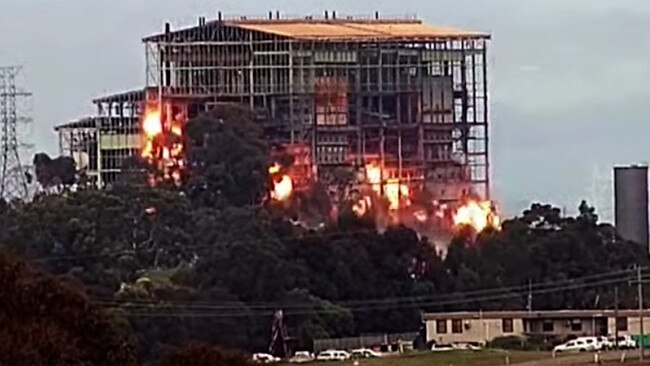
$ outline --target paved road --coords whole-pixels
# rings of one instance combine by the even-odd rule
[[[565,366],[594,364],[594,353],[585,353],[583,354],[557,357],[552,359],[533,361],[515,364],[517,366],[548,366],[561,365]],[[623,351],[614,351],[600,354],[600,359],[602,362],[611,361],[618,361],[622,358]],[[626,359],[633,359],[638,358],[639,352],[637,351],[626,351]],[[645,356],[650,358],[650,354]]]

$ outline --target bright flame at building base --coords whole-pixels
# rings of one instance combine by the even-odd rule
[[[273,186],[271,192],[270,191],[271,198],[277,201],[284,201],[288,199],[291,195],[293,191],[293,182],[290,176],[285,174],[281,174],[282,167],[278,164],[276,162],[273,166],[269,167],[268,171],[271,176]]]
[[[470,226],[478,232],[480,232],[489,227],[497,229],[500,228],[500,218],[496,213],[491,201],[474,201],[472,200],[457,209],[455,214],[453,216],[453,221],[455,226],[463,226],[465,225]]]
[[[410,203],[409,197],[410,195],[410,191],[408,186],[400,183],[400,179],[387,179],[383,185],[383,194],[389,202],[389,210],[394,211],[398,210],[401,206],[400,204],[408,206]],[[373,191],[378,195],[382,195],[382,168],[372,162],[371,164],[366,165],[366,177],[367,183],[371,184]]]

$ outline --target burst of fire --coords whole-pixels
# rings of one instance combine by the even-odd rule
[[[145,109],[142,121],[142,131],[144,142],[142,147],[141,156],[147,160],[153,167],[154,165],[166,180],[172,180],[177,184],[181,184],[181,171],[184,166],[184,151],[182,138],[184,119],[182,115],[174,116],[170,116],[169,113],[163,114],[160,103],[149,102],[145,105]],[[150,183],[155,182],[151,185],[155,185],[156,179],[150,177]]]
[[[400,179],[392,179],[387,179],[383,185],[383,193],[389,203],[389,210],[394,211],[398,210],[401,206],[400,204],[404,202],[405,206],[410,204],[409,198],[410,194],[409,186],[400,183]],[[366,165],[366,179],[376,194],[381,195],[382,193],[382,168],[372,162],[371,164]]]
[[[270,193],[272,199],[279,201],[284,201],[288,199],[291,195],[293,190],[293,182],[290,176],[285,174],[281,174],[282,167],[278,164],[276,162],[273,166],[269,167],[268,171],[272,178],[273,188]]]
[[[474,228],[478,233],[489,227],[496,228],[496,229],[500,228],[500,219],[493,206],[492,202],[488,201],[480,201],[470,200],[462,206],[458,208],[453,216],[453,221],[455,226],[468,225]]]

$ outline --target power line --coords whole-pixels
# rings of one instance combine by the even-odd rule
[[[538,294],[546,287],[555,286],[562,284],[570,285],[571,283],[590,280],[604,279],[608,277],[618,276],[628,274],[624,279],[629,279],[634,269],[621,270],[569,279],[549,281],[538,283],[532,283],[526,285],[494,288],[443,294],[435,294],[423,296],[412,296],[357,300],[353,300],[337,302],[336,304],[342,306],[350,306],[402,302],[427,301],[435,299],[440,300],[451,300],[458,297],[468,297],[485,296],[510,292],[532,291]],[[240,301],[226,302],[220,302],[216,306],[214,302],[190,302],[166,301],[165,304],[182,306],[185,305],[201,308],[205,305],[210,308],[217,309],[228,309],[232,307],[239,307],[244,303]],[[279,307],[289,309],[300,308],[300,306],[274,302],[250,302],[245,304],[248,309],[275,309]],[[155,300],[141,299],[129,300],[99,299],[98,297],[97,302],[131,304],[144,304],[159,304],[160,302]],[[644,269],[650,269],[650,267],[644,267]]]
[[[243,303],[238,307],[225,308],[218,306],[204,306],[200,308],[186,308],[177,306],[161,305],[150,305],[143,310],[154,308],[159,312],[143,312],[142,306],[136,308],[134,312],[124,308],[124,304],[106,302],[98,304],[109,307],[117,307],[127,311],[127,316],[158,317],[172,317],[176,316],[187,317],[204,317],[213,316],[217,318],[260,316],[268,316],[273,314],[275,310],[248,310]],[[314,305],[303,310],[285,310],[285,315],[304,315],[335,314],[381,310],[404,307],[430,307],[448,305],[456,305],[513,298],[522,296],[527,292],[523,291],[503,294],[464,299],[454,299],[439,301],[415,301],[410,304],[389,303],[383,304],[370,303],[350,308],[338,309],[313,309]],[[604,280],[592,283],[558,286],[537,291],[538,294],[546,294],[613,284],[628,282],[631,277],[626,276],[620,278]],[[278,303],[276,308],[287,308]],[[160,312],[161,309],[168,309],[174,311]],[[332,304],[336,306],[341,304]],[[187,310],[182,312],[178,310]]]

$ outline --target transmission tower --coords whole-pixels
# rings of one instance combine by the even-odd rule
[[[0,172],[0,198],[7,200],[18,198],[27,198],[29,194],[28,186],[31,179],[28,169],[21,161],[21,150],[23,146],[19,141],[18,124],[28,123],[32,120],[24,115],[21,107],[23,100],[30,97],[31,93],[17,89],[16,78],[21,71],[21,67],[13,66],[2,66],[0,70]]]

